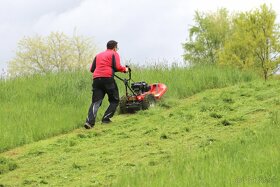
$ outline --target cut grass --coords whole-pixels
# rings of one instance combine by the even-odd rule
[[[208,139],[208,148],[205,147],[195,153],[190,153],[183,150],[177,151],[171,162],[167,165],[162,165],[162,167],[154,169],[147,167],[140,167],[134,172],[124,174],[114,186],[162,186],[240,186],[280,186],[279,174],[280,172],[279,150],[280,146],[278,142],[280,141],[280,128],[279,111],[271,113],[270,120],[265,120],[263,125],[256,129],[247,128],[241,133],[239,137],[226,142],[221,142],[214,146],[210,145],[215,142],[215,139]]]

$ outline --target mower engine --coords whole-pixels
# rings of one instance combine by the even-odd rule
[[[131,84],[131,87],[134,92],[138,95],[149,91],[151,88],[147,83],[142,81],[143,82],[136,82]]]
[[[156,101],[160,99],[167,89],[166,85],[159,83],[147,84],[147,83],[143,81],[139,82],[135,82],[130,84],[131,76],[131,70],[128,66],[129,69],[128,74],[129,79],[118,77],[117,75],[113,75],[124,82],[125,88],[125,95],[120,98],[119,109],[120,107],[120,113],[122,114],[129,113],[133,113],[139,110],[146,110],[150,107],[155,105]]]

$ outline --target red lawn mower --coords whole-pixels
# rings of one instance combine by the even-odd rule
[[[164,94],[167,90],[167,86],[165,84],[161,83],[156,83],[148,84],[144,81],[140,82],[134,82],[130,84],[131,78],[131,69],[127,66],[129,70],[128,72],[129,76],[129,78],[128,79],[124,78],[124,79],[116,75],[114,76],[121,80],[124,84],[125,85],[126,95],[121,97],[120,104],[120,113],[122,114],[129,113],[133,113],[139,110],[145,110],[152,106],[154,106],[157,100],[159,100]]]

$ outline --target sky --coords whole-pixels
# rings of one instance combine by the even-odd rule
[[[194,24],[193,20],[195,11],[207,12],[211,11],[213,12],[220,8],[226,8],[231,12],[252,10],[260,7],[261,4],[271,5],[276,12],[278,18],[280,13],[280,1],[274,0],[116,0],[11,0],[0,0],[0,70],[6,71],[8,62],[15,56],[18,41],[25,36],[31,37],[37,35],[47,36],[51,31],[59,31],[71,36],[75,31],[80,35],[92,37],[95,45],[98,47],[98,52],[105,50],[107,41],[112,39],[118,41],[119,52],[123,65],[128,63],[143,64],[158,62],[162,61],[167,62],[183,62],[182,56],[184,52],[182,46],[188,37],[188,29]]]

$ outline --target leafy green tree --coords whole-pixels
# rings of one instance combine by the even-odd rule
[[[48,36],[44,37],[40,36],[29,37],[25,37],[19,41],[17,50],[15,58],[10,61],[8,65],[8,71],[12,76],[17,75],[22,75],[38,73],[45,73],[57,71],[69,71],[86,68],[91,61],[95,52],[95,47],[91,39],[86,37],[80,36],[75,33],[71,38],[63,33],[57,32],[53,32]]]
[[[280,45],[280,41],[279,24],[275,24],[276,18],[276,13],[271,8],[264,4],[260,8],[253,11],[238,14],[234,19],[233,23],[232,34],[226,40],[224,49],[220,51],[219,56],[219,62],[222,64],[227,64],[236,65],[242,68],[250,68],[260,72],[266,81],[270,74],[279,62],[280,60],[279,55]]]
[[[194,19],[195,23],[196,24],[189,29],[189,39],[183,45],[185,52],[184,56],[184,60],[192,64],[207,63],[217,63],[218,51],[223,48],[225,39],[229,33],[230,25],[230,18],[227,10],[223,8],[224,9],[218,9],[217,12],[211,13],[204,13],[196,11]]]
[[[233,25],[230,32],[231,34],[227,37],[225,41],[224,48],[220,50],[218,54],[219,58],[218,62],[221,64],[224,64],[237,66],[242,69],[251,68],[254,62],[254,56],[252,48],[253,49],[254,48],[252,35],[250,34],[251,30],[248,28],[248,24],[246,18],[246,14],[242,13],[238,14],[237,13],[233,19]]]

